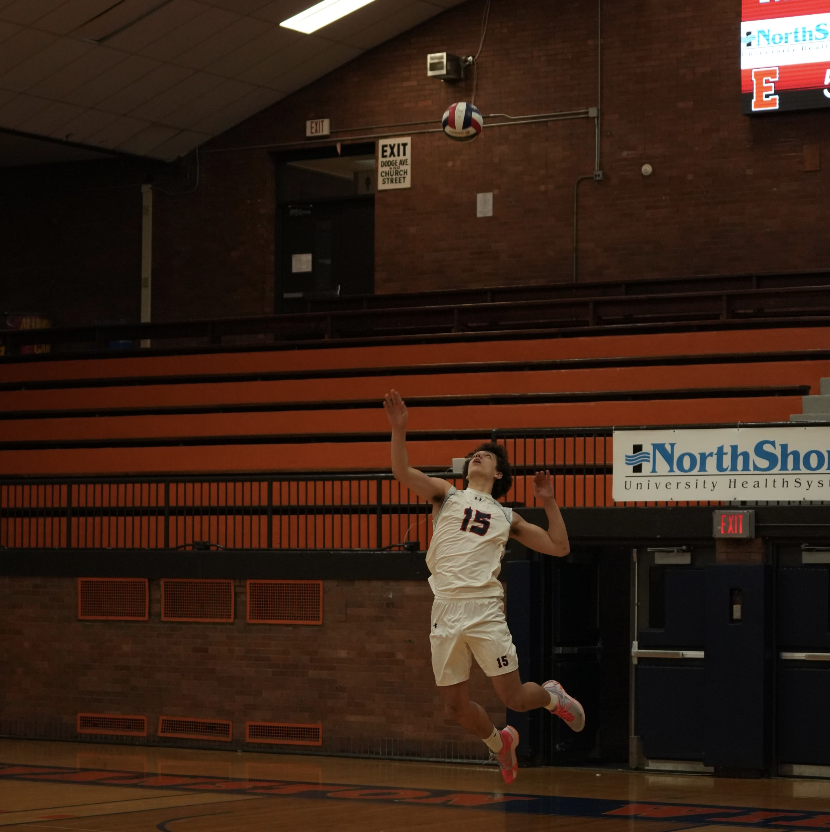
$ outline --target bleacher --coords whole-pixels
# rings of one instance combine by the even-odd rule
[[[522,429],[784,421],[800,407],[801,396],[818,391],[820,378],[829,374],[828,329],[812,327],[540,340],[487,341],[471,343],[267,351],[45,360],[0,365],[0,476],[313,471],[381,470],[388,467],[388,430],[380,399],[391,386],[401,390],[412,410],[411,458],[414,465],[441,470],[470,445],[468,439],[438,440],[435,432]]]
[[[803,396],[820,391],[820,379],[830,375],[827,274],[802,275],[701,278],[705,293],[689,293],[688,281],[644,281],[639,285],[524,287],[507,302],[496,288],[475,309],[485,310],[495,331],[435,332],[435,309],[459,319],[471,311],[461,291],[390,297],[347,299],[332,313],[333,299],[309,300],[309,310],[292,318],[289,336],[317,316],[334,314],[357,333],[363,315],[403,317],[421,325],[418,333],[316,340],[289,337],[274,328],[283,318],[143,325],[12,333],[21,343],[39,338],[51,344],[48,355],[7,355],[0,364],[0,547],[176,548],[200,542],[236,548],[373,548],[429,540],[428,507],[392,480],[389,468],[389,427],[380,401],[391,387],[402,392],[411,410],[409,449],[411,464],[438,475],[448,476],[450,460],[491,437],[507,443],[517,476],[509,501],[518,506],[534,504],[529,478],[540,467],[553,471],[564,507],[611,506],[611,429],[622,426],[783,422],[800,409]],[[587,302],[595,319],[591,325],[561,328],[557,318],[545,332],[525,328],[529,309]],[[691,324],[687,304],[692,296],[742,311],[740,321],[704,312]],[[598,292],[612,305],[636,301],[639,317],[610,323]],[[110,342],[151,336],[148,349],[108,350]],[[770,316],[764,304],[772,297],[779,312],[786,293],[788,317]],[[672,298],[674,312],[665,317],[666,298]],[[219,344],[229,333],[238,343]]]

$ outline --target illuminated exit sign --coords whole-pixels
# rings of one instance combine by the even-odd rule
[[[755,538],[755,510],[715,510],[713,514],[713,537],[718,538]]]

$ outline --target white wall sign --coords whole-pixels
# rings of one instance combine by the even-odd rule
[[[326,136],[330,135],[330,119],[317,119],[306,121],[306,137],[312,137]]]
[[[493,192],[487,193],[477,193],[477,217],[493,217]]]
[[[411,187],[411,137],[402,137],[379,141],[378,146],[378,178],[377,189],[381,190],[407,188]]]
[[[301,254],[292,254],[292,273],[299,273],[312,272],[312,253],[305,253]]]
[[[793,427],[626,431],[618,429],[613,436],[613,497],[615,501],[719,501],[748,500],[819,501],[830,500],[830,427]]]

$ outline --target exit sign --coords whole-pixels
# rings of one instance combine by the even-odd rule
[[[718,538],[755,538],[755,510],[715,510],[713,514],[713,537]]]
[[[306,136],[309,137],[326,136],[330,135],[330,119],[317,119],[306,121]]]

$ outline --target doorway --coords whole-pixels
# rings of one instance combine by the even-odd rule
[[[523,739],[518,753],[523,762],[538,765],[626,764],[628,753],[630,634],[629,586],[631,549],[623,546],[577,547],[567,558],[559,559],[524,551],[513,540],[503,573],[507,584],[506,615],[517,651],[523,680],[557,679],[585,708],[587,720],[585,730],[576,734],[558,720],[550,720],[544,712],[508,713],[508,722],[516,727]]]
[[[375,143],[364,144],[323,148],[283,155],[277,158],[278,189],[275,311],[280,315],[309,311],[330,299],[342,296],[372,294],[374,290],[374,227]]]

